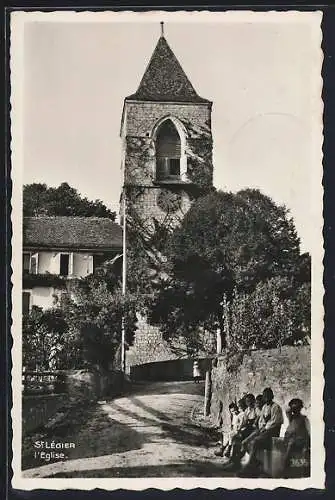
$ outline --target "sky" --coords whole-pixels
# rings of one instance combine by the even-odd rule
[[[258,188],[277,202],[288,207],[294,219],[304,252],[313,245],[313,184],[319,181],[320,162],[315,150],[315,129],[321,122],[322,107],[315,75],[321,67],[319,46],[315,42],[315,30],[305,17],[296,21],[282,17],[279,21],[265,22],[255,17],[251,23],[237,19],[230,22],[219,22],[219,18],[203,21],[199,18],[177,19],[162,15],[138,19],[135,14],[128,22],[112,17],[101,23],[93,12],[83,23],[69,19],[38,22],[32,19],[24,24],[23,55],[24,76],[22,80],[23,96],[22,131],[23,145],[23,183],[41,182],[54,187],[65,181],[90,199],[100,199],[111,208],[117,211],[121,186],[120,168],[121,158],[120,122],[124,98],[136,91],[160,34],[159,20],[165,21],[165,37],[199,95],[213,101],[212,126],[213,137],[214,183],[217,188],[235,192],[246,187]]]

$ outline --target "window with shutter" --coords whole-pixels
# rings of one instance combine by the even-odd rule
[[[22,294],[22,311],[23,315],[25,315],[29,314],[30,308],[30,292],[23,291]]]
[[[30,253],[23,253],[23,272],[28,273],[30,272]]]
[[[37,274],[38,270],[38,254],[33,254],[32,256],[31,254],[30,265],[30,270],[31,274]]]
[[[26,273],[37,274],[38,272],[38,253],[33,254],[29,252],[25,252],[24,254],[23,252],[23,272]]]
[[[69,254],[60,254],[60,275],[63,276],[68,276],[69,274]]]

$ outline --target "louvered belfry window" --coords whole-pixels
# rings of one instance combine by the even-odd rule
[[[181,147],[181,143],[179,135],[172,121],[167,119],[160,127],[157,134],[156,145],[156,174],[157,180],[180,179],[180,167]]]

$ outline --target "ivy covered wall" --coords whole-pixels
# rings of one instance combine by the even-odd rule
[[[188,182],[203,189],[211,188],[213,181],[211,115],[211,106],[207,104],[183,104],[144,102],[126,102],[122,134],[125,139],[125,180],[127,184],[132,184],[148,186],[152,186],[155,180],[155,145],[153,132],[158,122],[166,117],[171,116],[178,120],[184,128],[186,138],[187,174]]]
[[[176,227],[189,209],[193,200],[212,188],[213,182],[211,117],[211,103],[182,103],[131,101],[126,100],[121,130],[123,142],[123,164],[126,189],[128,252],[128,273],[136,274],[143,265],[139,261],[144,258],[140,251],[143,240],[151,241],[151,233],[157,232],[157,228],[163,225],[170,229]],[[181,182],[158,183],[156,179],[156,155],[155,132],[157,125],[163,122],[168,116],[176,120],[182,131],[182,153],[187,175],[181,176]],[[127,353],[127,366],[131,366],[149,362],[170,360],[178,357],[163,340],[161,333],[158,329],[151,326],[144,320],[139,322],[134,344]],[[173,209],[175,199],[177,199],[177,209]],[[143,238],[140,245],[141,233]],[[166,206],[171,206],[167,211]]]

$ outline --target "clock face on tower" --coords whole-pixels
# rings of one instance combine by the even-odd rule
[[[182,196],[180,193],[176,193],[168,190],[163,189],[159,191],[157,198],[157,204],[160,209],[167,213],[174,213],[182,208]]]

